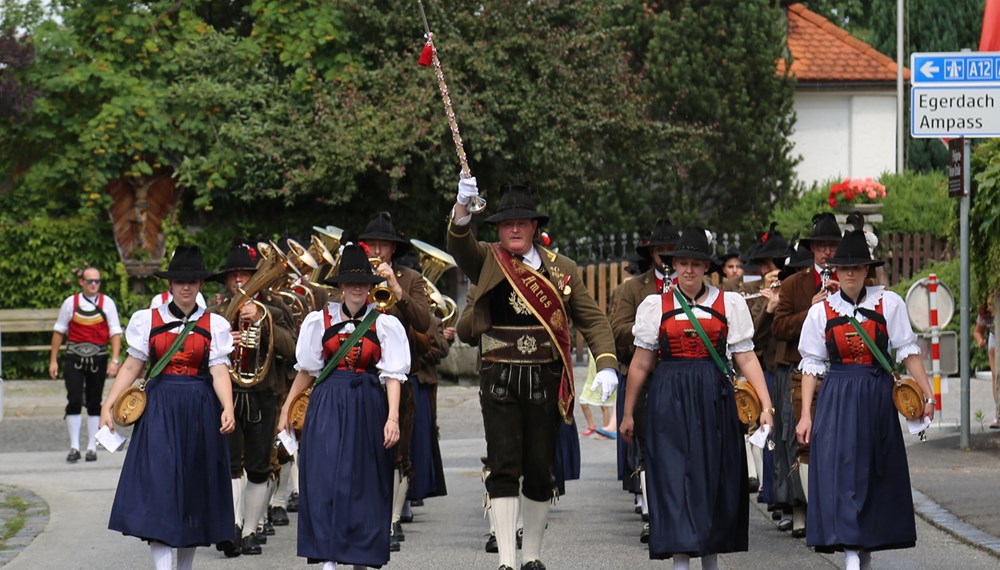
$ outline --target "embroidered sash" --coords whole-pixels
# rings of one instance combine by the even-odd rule
[[[562,302],[561,295],[547,278],[524,264],[515,262],[513,256],[498,243],[492,243],[491,248],[493,255],[507,280],[515,292],[524,302],[545,329],[558,350],[563,367],[559,390],[558,407],[565,423],[570,424],[573,420],[574,391],[573,368],[570,356],[571,339],[566,310]]]

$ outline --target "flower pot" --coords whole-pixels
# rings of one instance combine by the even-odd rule
[[[842,202],[837,204],[837,210],[846,213],[852,213],[856,212],[865,215],[876,214],[881,213],[884,203],[860,203]]]

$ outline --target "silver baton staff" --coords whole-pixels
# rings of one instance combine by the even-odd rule
[[[424,26],[426,40],[425,49],[429,47],[432,55],[432,62],[436,75],[439,88],[458,157],[461,165],[461,178],[472,178],[457,121],[452,105],[447,84],[446,83],[436,48],[433,42],[433,34],[429,28],[423,5],[421,0],[417,0]],[[486,208],[486,200],[479,196],[474,196],[466,207],[470,213],[481,213]]]

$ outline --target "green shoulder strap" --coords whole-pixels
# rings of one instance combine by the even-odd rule
[[[723,375],[728,378],[730,374],[728,367],[711,343],[708,337],[697,318],[693,314],[689,306],[677,288],[674,288],[674,292],[675,298],[685,313],[706,348],[715,361]],[[719,295],[725,294],[720,290]]]
[[[329,373],[345,358],[347,354],[356,343],[370,327],[373,322],[377,319],[379,312],[374,309],[370,309],[368,313],[355,330],[341,345],[339,349],[327,363],[322,370],[317,378],[315,385],[318,385],[327,379]]]
[[[893,369],[884,353],[876,346],[874,342],[864,329],[860,325],[858,321],[852,316],[847,316],[847,318],[852,325],[859,334],[869,349],[876,358],[887,373],[891,374],[895,373]]]
[[[168,364],[173,355],[177,353],[181,347],[186,337],[197,324],[197,320],[187,322],[167,351],[147,373],[146,380],[159,375]]]

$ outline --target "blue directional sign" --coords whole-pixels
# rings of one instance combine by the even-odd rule
[[[945,53],[911,53],[911,85],[953,85],[957,86],[966,85],[1000,84],[1000,52],[949,52]]]

